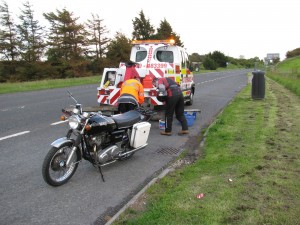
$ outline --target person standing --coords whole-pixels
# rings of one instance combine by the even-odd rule
[[[135,79],[129,79],[124,82],[121,87],[120,96],[118,100],[117,99],[118,105],[118,109],[120,113],[124,113],[131,110],[135,109],[138,105],[143,103],[144,101],[144,90],[143,85],[142,85],[137,77],[133,78]]]
[[[152,81],[154,81],[154,86],[158,87],[158,92],[161,93],[165,92],[166,97],[165,98],[160,100],[158,97],[158,100],[166,102],[165,107],[165,130],[160,133],[161,135],[165,135],[169,136],[172,135],[172,126],[174,111],[175,113],[176,119],[181,123],[182,129],[178,134],[180,135],[189,134],[188,128],[187,121],[184,115],[184,98],[180,87],[175,81],[170,78],[156,78]]]

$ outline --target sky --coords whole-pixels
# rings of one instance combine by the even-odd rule
[[[159,27],[161,21],[165,19],[169,22],[174,32],[178,34],[189,54],[196,53],[203,55],[215,51],[219,51],[228,56],[239,58],[242,56],[247,59],[257,57],[264,59],[268,53],[279,53],[281,61],[285,59],[286,52],[300,47],[300,16],[298,0],[182,0],[153,0],[149,1],[141,0],[109,0],[105,1],[97,0],[28,0],[34,10],[34,17],[39,21],[41,25],[49,26],[48,21],[43,17],[43,13],[55,12],[65,8],[79,18],[78,22],[85,22],[89,19],[92,19],[92,13],[100,17],[109,32],[108,36],[113,38],[117,32],[121,32],[131,39],[133,30],[132,20],[139,16],[140,11],[143,10],[145,16],[155,28]],[[17,16],[19,15],[24,4],[27,0],[6,0],[10,11],[15,18],[14,22],[18,22]]]

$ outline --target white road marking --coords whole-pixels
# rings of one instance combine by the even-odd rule
[[[21,132],[14,134],[2,137],[0,137],[0,141],[11,138],[22,135],[29,133],[31,131],[25,131]],[[51,126],[56,125],[67,122],[67,119],[66,121],[61,121],[50,124],[53,125]]]
[[[51,124],[51,126],[61,124],[67,122],[67,120],[65,121],[59,121]]]
[[[221,79],[227,78],[230,77],[235,76],[237,75],[233,75],[229,76],[219,77],[218,78],[210,80],[204,81],[196,84],[198,85],[211,82]]]
[[[1,109],[2,112],[11,111],[17,109],[23,109],[26,107],[24,106],[19,106],[17,107],[7,108]]]
[[[24,132],[15,133],[17,134],[10,135],[3,137],[0,138],[0,141],[10,138],[22,135],[31,132],[29,131],[22,131]]]

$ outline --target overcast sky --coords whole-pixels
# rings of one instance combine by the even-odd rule
[[[92,18],[91,14],[98,14],[109,31],[109,36],[112,37],[118,32],[124,33],[128,38],[132,38],[132,34],[133,28],[132,21],[135,17],[139,17],[139,13],[142,9],[146,17],[155,28],[159,27],[160,21],[166,19],[170,24],[175,32],[180,36],[182,41],[190,54],[192,53],[205,54],[215,51],[220,51],[226,55],[239,58],[241,55],[248,59],[257,56],[261,59],[265,57],[267,53],[279,53],[282,61],[285,57],[286,52],[300,47],[300,21],[299,0],[181,0],[109,0],[105,1],[97,0],[28,0],[34,11],[34,15],[43,25],[50,26],[42,15],[43,13],[56,12],[56,9],[61,10],[65,8],[76,16],[80,18],[80,22],[85,21]],[[14,16],[19,15],[22,7],[25,0],[6,0],[10,10]],[[19,22],[16,18],[15,22]]]

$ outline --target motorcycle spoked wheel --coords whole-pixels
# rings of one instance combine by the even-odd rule
[[[71,163],[69,167],[66,167],[66,163],[69,155],[71,152],[73,146],[71,143],[67,143],[65,144],[64,144],[58,148],[54,147],[51,148],[45,158],[43,163],[42,172],[43,178],[46,183],[52,186],[60,186],[64,184],[69,181],[76,171],[78,166],[78,159],[79,157],[76,152],[73,156],[71,160]]]

